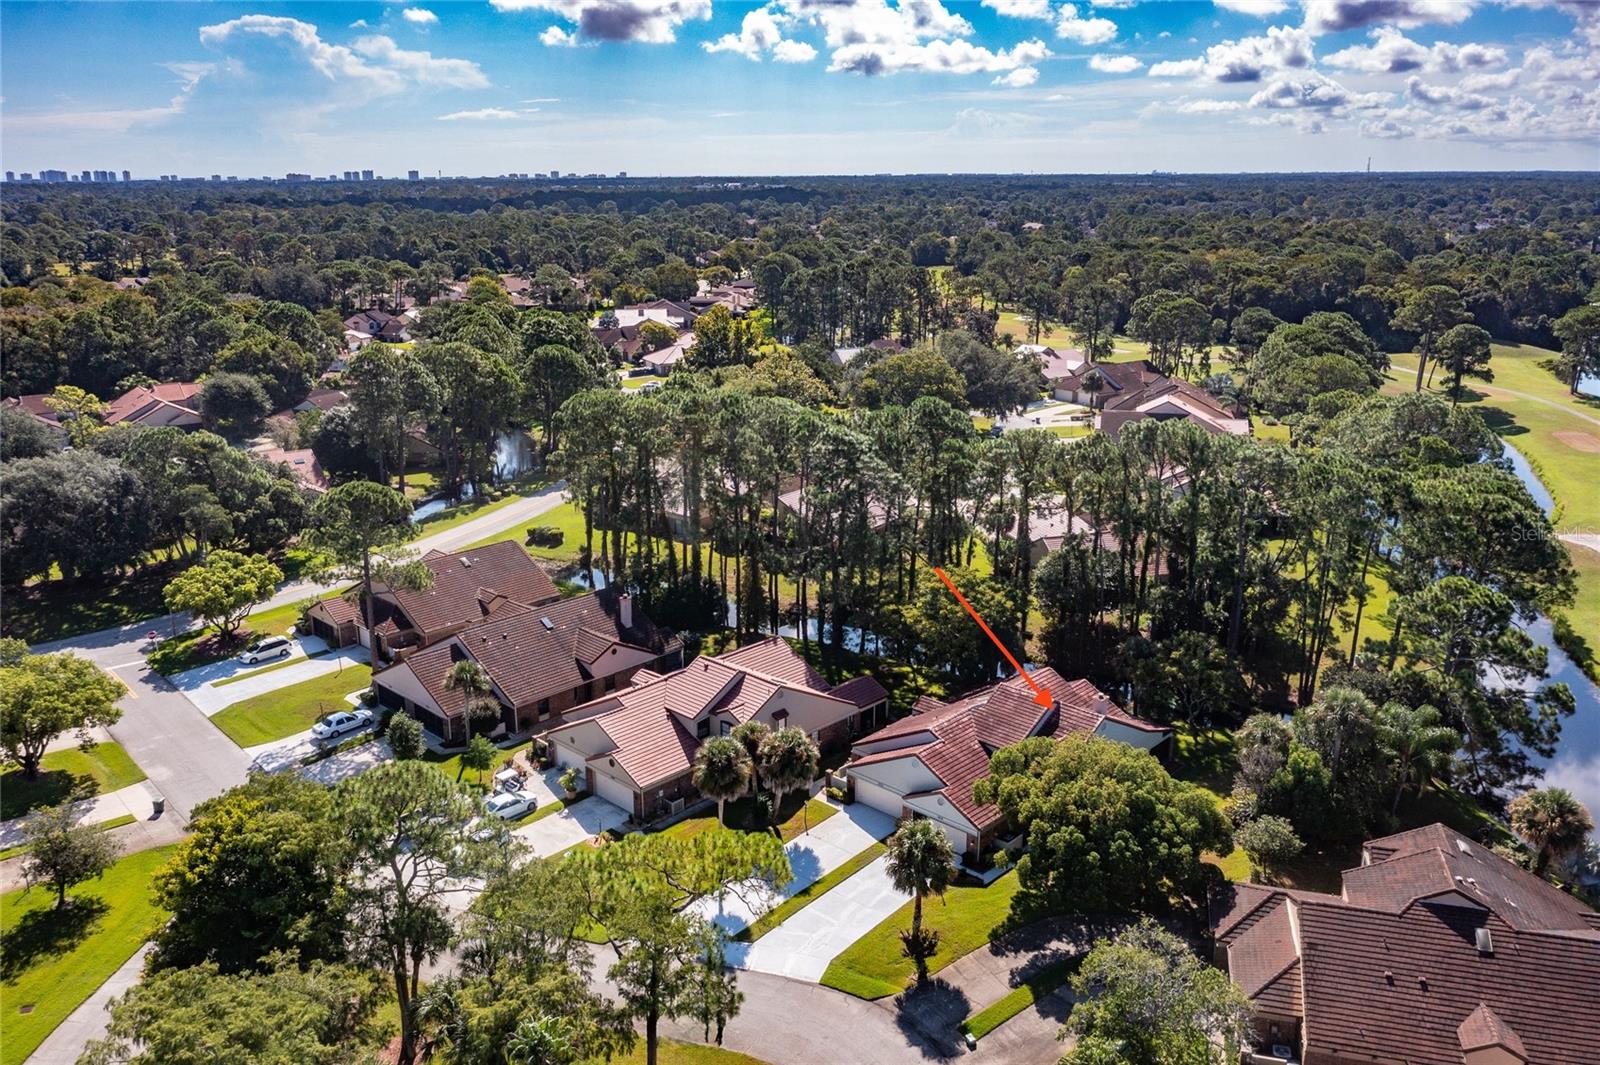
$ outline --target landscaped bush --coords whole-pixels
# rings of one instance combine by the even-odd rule
[[[554,548],[560,547],[564,541],[564,532],[555,526],[545,525],[540,526],[532,526],[527,529],[525,541],[526,545],[531,547]]]

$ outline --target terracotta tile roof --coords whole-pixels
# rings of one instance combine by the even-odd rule
[[[1230,974],[1263,1013],[1303,1017],[1301,1059],[1310,1065],[1389,1060],[1410,1065],[1460,1065],[1468,1051],[1499,1046],[1524,1061],[1562,1065],[1594,1063],[1600,1043],[1600,932],[1593,914],[1553,887],[1444,826],[1435,825],[1368,843],[1368,864],[1345,872],[1343,896],[1237,884],[1212,897],[1211,923],[1218,945],[1226,948]],[[1297,979],[1300,1010],[1292,1009]],[[1288,949],[1299,964],[1284,964]]]
[[[773,636],[715,656],[718,661],[736,668],[748,669],[816,691],[827,692],[830,687],[825,679],[781,637]]]
[[[828,693],[836,698],[842,699],[862,708],[873,706],[887,699],[889,693],[876,678],[869,674],[843,681]]]
[[[103,421],[107,426],[130,420],[142,420],[157,408],[168,407],[199,417],[195,399],[202,386],[195,382],[168,382],[146,387],[135,387],[105,405]]]
[[[655,627],[638,609],[632,610],[632,626],[621,625],[616,592],[605,590],[530,608],[519,607],[460,631],[455,637],[409,655],[394,668],[410,668],[443,711],[450,716],[460,713],[464,705],[460,694],[444,688],[444,678],[454,663],[468,657],[478,662],[504,697],[513,707],[530,705],[621,671],[607,668],[603,653],[615,646],[635,647],[659,656],[680,645],[675,634]],[[583,657],[601,646],[601,656]]]
[[[427,633],[481,620],[490,615],[496,605],[493,593],[497,593],[513,603],[530,606],[557,600],[560,594],[549,575],[514,541],[501,542],[453,553],[431,552],[421,560],[435,574],[431,587],[420,591],[395,589],[388,592],[417,630]]]
[[[1522,930],[1600,929],[1600,915],[1573,897],[1531,876],[1482,845],[1439,823],[1371,842],[1364,847],[1372,863],[1343,873],[1344,898],[1353,904],[1399,912],[1414,900],[1454,892],[1494,911],[1507,923]]]
[[[682,669],[663,675],[640,671],[629,687],[567,713],[598,722],[616,747],[604,755],[616,762],[641,789],[675,778],[689,772],[698,743],[688,724],[710,709],[743,724],[783,690],[805,690],[840,699],[842,711],[862,705],[837,693],[786,641],[773,637],[721,655],[699,657]],[[869,677],[849,682],[852,691],[866,688],[861,682]]]
[[[1516,1055],[1524,1061],[1528,1061],[1528,1053],[1519,1035],[1485,1004],[1481,1004],[1458,1028],[1457,1035],[1463,1052],[1498,1047]]]
[[[1088,680],[1066,681],[1050,668],[1040,668],[1031,673],[1036,682],[1051,693],[1055,705],[1048,710],[1035,703],[1033,689],[1021,675],[971,692],[947,703],[921,696],[909,715],[857,740],[850,766],[864,766],[916,757],[942,781],[939,792],[981,831],[1000,820],[999,808],[974,802],[972,784],[988,773],[989,758],[993,751],[1037,734],[1057,738],[1073,732],[1094,732],[1115,705]],[[883,751],[865,750],[882,740],[921,735],[921,741]],[[1116,717],[1148,729],[1166,731],[1118,712]]]
[[[322,613],[332,624],[338,625],[359,620],[359,613],[355,604],[341,594],[330,598],[321,600],[313,606],[312,610]]]
[[[309,448],[289,450],[276,447],[271,447],[260,452],[260,458],[275,465],[280,464],[289,466],[290,471],[301,486],[316,492],[324,492],[328,490],[330,483],[313,450]]]
[[[50,397],[46,394],[29,394],[16,397],[7,397],[2,401],[5,406],[15,408],[51,425],[59,427],[60,423],[59,413],[47,402]]]

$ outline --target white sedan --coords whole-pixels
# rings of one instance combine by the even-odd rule
[[[519,791],[506,791],[492,795],[485,800],[485,808],[488,813],[504,820],[516,820],[533,811],[538,803],[535,795]]]
[[[365,709],[357,709],[352,711],[342,711],[333,713],[316,722],[310,730],[313,739],[317,741],[325,741],[349,734],[370,726],[374,719],[372,711]]]

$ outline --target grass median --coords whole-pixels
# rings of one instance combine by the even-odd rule
[[[348,663],[340,669],[232,704],[211,717],[212,722],[242,748],[248,748],[297,734],[304,731],[326,714],[349,708],[346,696],[367,688],[371,681],[371,670],[366,664]]]

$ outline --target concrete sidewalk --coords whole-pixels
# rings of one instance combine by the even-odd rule
[[[152,948],[150,944],[145,944],[52,1032],[27,1060],[27,1065],[74,1065],[88,1043],[105,1035],[109,1020],[107,1008],[111,1001],[138,982],[146,957]]]

